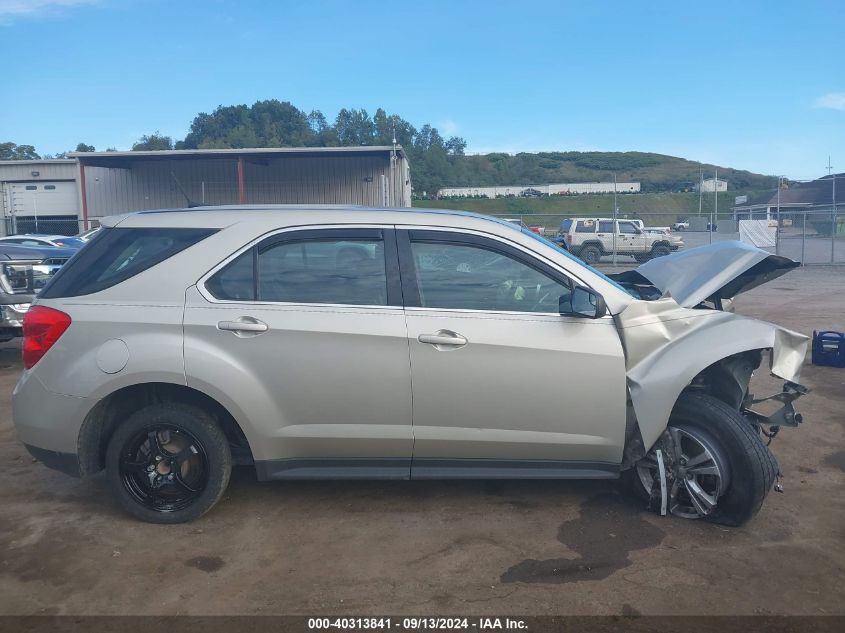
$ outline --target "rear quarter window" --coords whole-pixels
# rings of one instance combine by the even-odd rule
[[[61,268],[39,294],[44,298],[62,298],[91,294],[114,286],[160,263],[213,234],[216,229],[184,228],[115,228],[100,230],[96,236]]]
[[[596,225],[594,220],[579,220],[576,225],[576,233],[594,233],[595,231]]]

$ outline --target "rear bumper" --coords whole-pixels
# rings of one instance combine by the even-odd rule
[[[79,459],[76,454],[58,452],[40,448],[25,443],[24,445],[33,457],[44,465],[52,469],[57,470],[73,477],[81,477],[81,471]]]
[[[25,370],[14,390],[12,398],[12,414],[18,437],[32,453],[34,449],[60,455],[76,455],[78,451],[79,431],[92,403],[90,399],[59,394],[47,390],[34,373]],[[57,461],[66,462],[68,458],[32,454],[49,466]]]

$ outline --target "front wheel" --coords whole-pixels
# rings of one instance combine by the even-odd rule
[[[593,265],[598,263],[601,257],[601,252],[598,247],[592,245],[588,245],[583,247],[579,253],[579,257],[586,263],[589,265]]]
[[[653,247],[651,253],[652,258],[662,257],[671,254],[671,249],[668,245],[662,244],[658,244]]]
[[[680,397],[672,413],[667,430],[647,455],[625,474],[637,495],[647,502],[650,509],[660,511],[661,492],[657,450],[662,452],[666,474],[667,512],[682,518],[696,519],[701,518],[728,525],[739,525],[750,519],[758,512],[778,473],[778,465],[773,455],[762,442],[753,425],[736,410],[711,395],[687,392]]]
[[[208,413],[197,407],[179,403],[156,403],[138,410],[117,428],[109,442],[106,454],[106,478],[121,506],[131,515],[147,522],[171,524],[193,520],[208,511],[220,498],[227,487],[231,470],[231,454],[226,436]]]

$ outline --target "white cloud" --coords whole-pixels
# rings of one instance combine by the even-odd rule
[[[81,6],[97,4],[101,0],[0,0],[0,24],[8,24],[19,18],[27,18],[47,16],[53,16],[64,10]]]
[[[832,109],[834,110],[845,111],[845,92],[833,92],[823,95],[816,99],[815,103],[815,107],[820,108]]]
[[[439,122],[437,126],[438,130],[442,135],[447,137],[452,136],[458,133],[459,129],[459,125],[451,119],[446,119],[446,120]]]

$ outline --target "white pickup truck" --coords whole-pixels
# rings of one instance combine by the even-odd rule
[[[617,254],[631,256],[638,262],[644,262],[656,257],[664,256],[683,247],[683,240],[662,227],[652,228],[642,227],[642,221],[633,219],[616,221],[616,228],[614,232],[614,220],[609,218],[570,218],[561,223],[561,235],[567,249],[589,264],[597,263],[602,256],[612,254],[614,247],[614,234]]]

